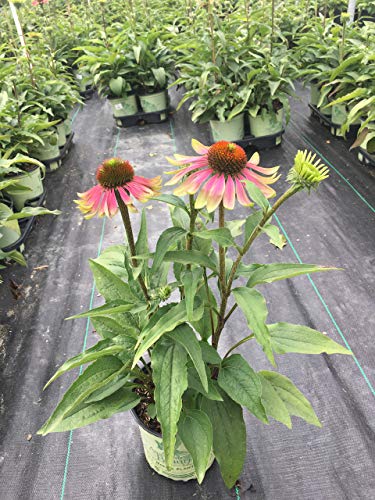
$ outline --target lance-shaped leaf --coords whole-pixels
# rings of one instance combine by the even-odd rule
[[[175,246],[176,243],[186,236],[186,230],[180,227],[170,227],[163,232],[158,240],[154,256],[151,272],[154,273],[158,271],[160,266],[162,263],[165,255],[171,246]]]
[[[271,363],[275,366],[275,362],[272,350],[269,331],[265,322],[268,314],[266,302],[262,294],[256,290],[244,287],[240,287],[233,290],[234,297],[238,305],[243,312],[247,321],[248,326],[253,332],[257,341],[262,347],[264,352]]]
[[[262,219],[263,215],[261,210],[259,210],[247,216],[245,223],[245,241],[250,237],[254,230]]]
[[[206,368],[202,357],[202,353],[200,344],[194,332],[190,326],[186,324],[182,324],[174,329],[170,334],[167,334],[168,338],[169,338],[178,343],[184,348],[191,359],[200,378],[203,387],[206,392],[208,389],[208,382],[206,372]]]
[[[183,264],[196,264],[200,266],[208,268],[217,273],[216,263],[209,257],[203,253],[199,251],[193,250],[187,251],[181,250],[179,251],[170,251],[165,254],[164,260],[168,262],[175,262]]]
[[[188,269],[182,273],[181,277],[181,281],[184,288],[184,292],[186,307],[188,321],[193,321],[194,299],[196,295],[197,291],[198,284],[202,276],[202,270],[196,268],[191,270]]]
[[[221,473],[225,483],[228,488],[232,488],[241,474],[246,455],[246,430],[241,406],[236,403],[223,393],[223,401],[214,401],[203,398],[201,409],[209,416],[213,430],[213,448],[215,456],[219,464]]]
[[[262,388],[260,378],[240,354],[234,354],[223,360],[220,369],[218,379],[218,384],[231,398],[242,406],[244,406],[253,414],[263,422],[268,423],[266,413],[261,400]]]
[[[120,388],[113,394],[103,399],[91,403],[84,406],[79,410],[71,415],[66,417],[49,432],[62,432],[79,428],[110,417],[116,413],[123,412],[135,407],[140,401],[140,399],[137,394],[128,388]],[[42,428],[37,434],[42,434]]]
[[[90,260],[89,262],[95,281],[96,286],[98,290],[105,299],[107,301],[111,301],[120,300],[124,302],[134,303],[139,302],[139,300],[132,291],[129,285],[123,281],[108,269],[94,260]]]
[[[96,316],[91,318],[91,322],[96,332],[103,338],[112,338],[119,335],[125,334],[132,337],[137,338],[139,333],[138,329],[131,325],[127,324],[122,324],[114,319],[110,317],[104,316]]]
[[[318,427],[322,426],[312,407],[308,400],[305,397],[293,383],[290,379],[278,373],[269,371],[260,371],[259,374],[265,378],[270,383],[281,399],[288,410],[290,415],[298,416],[307,422]]]
[[[213,444],[213,432],[211,422],[207,414],[200,410],[192,409],[190,410],[184,410],[181,414],[180,420],[178,426],[178,433],[184,445],[192,457],[197,478],[199,485],[203,480],[205,475]]]
[[[187,212],[188,213],[189,211],[186,205],[183,200],[179,197],[175,195],[169,194],[162,194],[154,197],[153,196],[153,200],[159,201],[181,208]]]
[[[86,369],[73,383],[66,392],[62,399],[51,416],[44,425],[38,432],[43,435],[53,432],[60,424],[64,418],[76,408],[94,391],[106,385],[112,380],[124,371],[124,365],[117,357],[111,356],[107,356],[97,360]]]
[[[184,299],[177,304],[173,305],[166,310],[165,314],[157,314],[157,321],[151,321],[141,333],[137,346],[138,347],[133,362],[132,369],[135,366],[145,352],[163,335],[175,329],[179,325],[187,321],[186,307]],[[199,318],[203,315],[204,307],[202,301],[197,297],[195,301],[195,306],[194,313]]]
[[[251,275],[247,284],[248,287],[253,287],[259,284],[266,283],[270,283],[276,281],[316,272],[323,272],[333,270],[339,270],[338,268],[330,267],[324,267],[316,265],[292,263],[276,263],[272,264],[268,264],[260,265]]]
[[[32,216],[47,215],[60,215],[62,211],[56,210],[49,210],[42,207],[24,207],[20,212],[14,213],[12,215],[7,218],[7,220],[13,220],[27,218]]]
[[[66,361],[56,372],[46,384],[43,389],[45,389],[55,380],[63,374],[74,368],[91,362],[102,357],[114,355],[123,351],[131,351],[135,345],[135,339],[124,335],[123,335],[110,339],[106,339],[100,341],[92,347]],[[129,362],[131,358],[129,355]]]
[[[269,237],[270,238],[269,242],[278,248],[281,249],[286,245],[286,239],[284,235],[282,234],[277,226],[270,224],[266,224],[262,229],[262,231],[266,233]]]
[[[110,315],[114,314],[127,312],[131,311],[133,313],[141,312],[147,308],[146,304],[138,303],[140,304],[130,303],[124,303],[118,300],[116,301],[111,301],[101,306],[92,309],[86,312],[66,318],[67,320],[90,317],[91,318],[106,315]]]
[[[264,195],[260,189],[252,182],[245,179],[244,183],[251,199],[252,200],[261,208],[263,212],[268,212],[266,211],[270,208],[270,204],[268,200]]]
[[[126,280],[128,279],[128,275],[125,264],[126,254],[127,251],[125,245],[115,245],[107,248],[96,258],[92,260],[99,264],[108,269],[118,277]]]
[[[268,326],[271,337],[271,344],[275,352],[279,354],[291,353],[312,354],[318,354],[322,353],[333,354],[344,354],[351,355],[352,352],[334,341],[327,336],[316,330],[302,325],[298,325],[281,322],[269,325]]]
[[[161,425],[163,438],[163,442],[166,464],[168,469],[172,468],[177,430],[177,425],[180,417],[182,405],[182,396],[188,386],[187,375],[187,356],[186,352],[178,343],[164,339],[153,348],[152,355],[153,379],[155,386],[155,391],[154,395],[158,419]]]
[[[262,388],[262,402],[266,412],[267,416],[271,417],[287,426],[288,428],[292,428],[292,424],[289,412],[284,403],[270,382],[265,378],[258,373],[261,382]]]
[[[213,240],[217,242],[220,245],[224,247],[235,245],[233,238],[229,229],[227,228],[217,228],[219,229],[203,230],[192,234],[197,237],[202,239]]]
[[[223,400],[218,390],[217,386],[217,382],[211,379],[210,374],[211,376],[210,370],[206,366],[206,372],[208,384],[208,390],[206,391],[203,387],[198,374],[194,366],[188,366],[188,384],[189,388],[193,389],[207,398],[212,400],[221,401]]]

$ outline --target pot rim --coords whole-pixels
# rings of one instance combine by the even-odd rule
[[[139,98],[145,97],[156,96],[162,94],[167,94],[168,92],[168,88],[165,88],[165,89],[155,92],[147,93],[149,92],[138,92],[138,94],[137,94]]]
[[[32,164],[28,164],[28,165],[33,168],[28,172],[22,170],[22,172],[14,173],[10,173],[5,175],[5,177],[11,178],[27,176],[34,172],[36,171],[34,170],[40,169],[40,166],[38,165]]]
[[[157,432],[150,429],[145,425],[138,415],[134,407],[130,411],[133,417],[139,426],[144,430],[150,434],[151,434],[161,439],[162,439],[162,434],[158,433]]]
[[[107,96],[107,98],[109,101],[116,100],[124,100],[130,97],[136,97],[136,95],[134,91],[131,91],[126,94],[127,95],[114,97]]]

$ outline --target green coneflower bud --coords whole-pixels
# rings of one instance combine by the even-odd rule
[[[298,151],[295,157],[294,165],[290,170],[286,179],[293,185],[297,185],[310,191],[312,188],[316,188],[323,180],[329,177],[329,170],[327,166],[321,163],[319,159],[315,161],[316,155],[306,150],[304,151]]]
[[[172,290],[170,286],[163,286],[165,287],[160,287],[158,291],[158,297],[163,301],[167,300],[170,297]]]

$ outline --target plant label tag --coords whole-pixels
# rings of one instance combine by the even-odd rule
[[[83,75],[79,74],[77,74],[76,77],[78,80],[82,80],[83,79]]]
[[[114,104],[116,105],[114,106],[116,110],[120,110],[124,108],[123,107],[122,103],[116,103],[118,104]]]

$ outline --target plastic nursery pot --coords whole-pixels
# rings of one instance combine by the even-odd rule
[[[314,106],[317,106],[319,101],[320,96],[320,92],[318,84],[311,84],[310,89],[310,104]]]
[[[68,137],[72,132],[72,126],[71,117],[69,117],[64,120],[64,122],[65,136]]]
[[[344,124],[347,118],[347,112],[345,104],[337,104],[330,107],[332,108],[331,115],[331,122],[337,125],[341,125]]]
[[[255,118],[249,114],[249,125],[251,133],[254,137],[260,137],[275,134],[282,131],[283,125],[283,109],[271,113],[263,108],[259,114]],[[276,144],[281,144],[281,136],[276,139]]]
[[[11,220],[13,221],[8,221],[0,225],[0,236],[1,234],[0,243],[0,249],[7,247],[15,243],[19,239],[21,235],[21,231],[17,220]],[[4,216],[6,217],[12,215],[14,211],[10,208],[10,204],[5,200],[1,200],[0,205],[0,216]]]
[[[222,122],[218,120],[210,120],[210,126],[213,140],[216,142],[222,140],[231,141],[235,141],[243,139],[244,135],[244,113],[238,115],[229,121]]]
[[[119,118],[136,114],[138,111],[136,96],[133,94],[125,97],[117,98],[108,98],[109,103],[110,103],[112,108],[114,117]]]
[[[168,470],[165,462],[163,444],[161,435],[147,428],[141,420],[133,408],[132,413],[139,427],[146,460],[152,469],[159,474],[175,481],[188,481],[196,478],[192,457],[186,449],[179,438],[177,437],[172,469]],[[215,458],[212,452],[208,463],[207,471],[212,465]]]
[[[56,125],[57,133],[57,137],[58,145],[61,149],[66,143],[66,130],[65,123],[66,122],[62,121],[60,123]]]
[[[375,138],[375,132],[369,132],[364,140],[361,144],[358,150],[358,158],[362,163],[363,159],[363,153],[360,151],[367,151],[367,145],[370,140]],[[366,153],[372,158],[374,163],[375,163],[375,154],[372,154],[368,152]],[[1,239],[0,241],[1,243]]]
[[[168,94],[166,90],[157,93],[151,94],[139,95],[140,104],[143,111],[147,113],[154,112],[158,112],[167,109],[168,105]]]
[[[39,166],[32,165],[29,172],[18,174],[16,177],[18,181],[17,186],[12,186],[4,190],[12,200],[16,211],[19,211],[23,209],[27,201],[41,196],[43,192],[43,182],[44,176]],[[26,190],[17,190],[18,186],[29,188]]]
[[[56,170],[60,165],[60,161],[58,160],[60,156],[60,152],[59,147],[57,140],[57,133],[55,139],[56,144],[52,144],[46,141],[45,145],[40,145],[37,149],[33,151],[33,156],[40,161],[44,161],[49,162],[49,168],[52,170]],[[50,163],[50,161],[56,159],[56,161]]]

